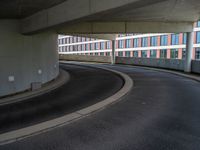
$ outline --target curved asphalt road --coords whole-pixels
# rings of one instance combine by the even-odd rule
[[[94,68],[75,65],[70,65],[64,64],[60,66],[69,72],[70,76],[70,81],[63,86],[49,93],[33,98],[24,101],[3,106],[0,106],[0,133],[5,133],[5,132],[17,129],[35,124],[41,122],[49,120],[81,109],[96,103],[114,94],[121,88],[123,84],[123,80],[117,75],[111,72],[100,69]]]
[[[77,121],[73,123],[46,133],[39,135],[14,143],[0,147],[1,150],[200,150],[200,83],[189,79],[167,73],[159,72],[124,66],[114,66],[104,65],[107,67],[121,71],[130,75],[134,79],[135,85],[131,92],[124,97],[123,100],[97,113]]]

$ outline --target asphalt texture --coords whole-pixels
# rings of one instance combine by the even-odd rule
[[[86,107],[96,103],[114,94],[119,90],[120,90],[124,83],[123,79],[117,75],[111,72],[100,69],[90,67],[86,67],[77,65],[73,65],[61,64],[61,68],[67,71],[70,75],[70,80],[66,84],[59,88],[53,91],[43,95],[23,101],[3,106],[0,106],[0,133],[3,133],[17,129],[18,129],[39,123],[45,121],[53,119],[68,114]]]
[[[148,70],[143,69],[117,65],[116,66],[104,65],[105,66],[128,74],[134,81],[134,86],[132,89],[121,101],[87,117],[57,129],[35,136],[10,144],[0,147],[0,150],[200,150],[200,83],[190,79],[167,73]]]

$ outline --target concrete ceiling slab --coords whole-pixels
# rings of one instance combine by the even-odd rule
[[[8,19],[13,18],[11,19],[19,18],[23,18],[31,15],[37,12],[42,10],[47,9],[63,2],[67,0],[1,0],[0,3],[0,19],[4,19],[4,18]]]

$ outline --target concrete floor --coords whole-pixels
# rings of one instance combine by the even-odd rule
[[[80,150],[200,150],[200,100],[200,83],[189,79],[167,73],[165,73],[124,66],[116,66],[104,65],[104,66],[121,71],[128,74],[133,78],[135,85],[131,92],[123,98],[123,100],[99,112],[73,123],[46,133],[39,135],[14,143],[0,147],[0,150]],[[92,77],[96,78],[95,71]],[[80,78],[84,78],[83,76],[79,76]],[[111,89],[110,87],[105,90]]]

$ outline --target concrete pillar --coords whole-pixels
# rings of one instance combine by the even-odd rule
[[[115,53],[116,45],[116,41],[114,40],[112,40],[112,48],[111,61],[112,64],[115,64],[115,58],[116,60]]]
[[[20,34],[20,21],[16,20],[0,20],[0,37],[1,41],[0,48],[0,97],[9,95],[24,91],[33,88],[35,84],[40,85],[48,82],[54,79],[58,76],[59,72],[58,56],[57,47],[57,34],[53,31],[45,31],[45,32],[32,35],[24,35]]]
[[[193,38],[194,32],[187,32],[187,38],[186,49],[186,53],[185,66],[184,71],[190,73],[191,71],[191,65],[192,59],[193,45]]]

